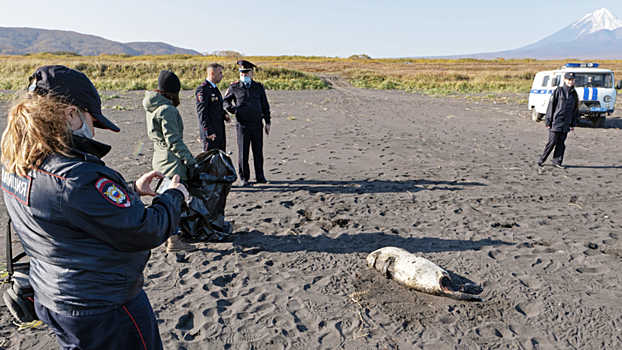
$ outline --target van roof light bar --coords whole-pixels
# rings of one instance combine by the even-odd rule
[[[578,67],[587,68],[595,68],[599,67],[599,64],[597,63],[593,63],[589,62],[591,63],[568,63],[564,66],[567,68],[580,68]]]

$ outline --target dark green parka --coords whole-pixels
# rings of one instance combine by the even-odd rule
[[[178,174],[182,180],[187,181],[187,166],[195,164],[196,160],[192,155],[190,151],[183,141],[183,133],[184,129],[182,119],[180,114],[176,107],[174,107],[172,101],[153,91],[146,91],[143,106],[147,112],[146,117],[148,136],[154,143],[154,153],[152,163],[153,169],[161,172],[170,177]]]

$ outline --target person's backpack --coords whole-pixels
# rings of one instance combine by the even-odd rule
[[[29,280],[29,276],[30,262],[18,262],[27,255],[24,251],[13,257],[11,242],[11,219],[9,218],[6,225],[6,246],[7,268],[8,276],[11,287],[4,292],[3,298],[7,307],[11,313],[19,322],[24,323],[33,321],[38,319],[34,307],[34,292]]]

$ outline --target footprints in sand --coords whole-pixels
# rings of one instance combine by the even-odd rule
[[[281,349],[379,349],[594,348],[594,344],[617,349],[616,338],[622,328],[622,308],[606,300],[616,300],[622,253],[618,216],[621,209],[616,169],[570,168],[565,172],[534,166],[543,132],[499,110],[480,105],[472,111],[446,102],[395,92],[381,92],[392,99],[391,106],[373,92],[363,98],[344,92],[314,92],[314,107],[293,103],[294,94],[286,91],[280,109],[300,118],[288,121],[274,116],[275,129],[264,149],[270,184],[232,189],[226,216],[236,221],[237,231],[231,241],[205,245],[201,254],[188,256],[183,268],[173,259],[161,259],[163,252],[156,251],[147,274],[148,288],[168,348]],[[380,276],[375,281],[362,261],[368,252],[386,245],[398,245],[421,254],[452,272],[483,287],[486,304],[467,304],[407,291]],[[615,164],[614,155],[602,156]],[[157,297],[166,289],[167,297]],[[315,111],[308,118],[306,109]]]

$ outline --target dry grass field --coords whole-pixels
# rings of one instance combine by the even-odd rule
[[[248,56],[244,58],[257,64],[261,68],[256,74],[256,79],[264,83],[270,90],[317,90],[331,88],[325,81],[327,76],[338,75],[346,79],[350,85],[360,88],[386,90],[402,90],[433,95],[452,95],[474,99],[486,98],[501,101],[509,99],[518,102],[523,102],[537,72],[556,68],[570,61],[539,61],[530,59],[512,60],[499,59],[491,60],[463,59],[372,59],[365,55],[355,55],[348,58],[338,58],[314,56]],[[220,89],[225,89],[229,82],[237,79],[236,53],[228,52],[227,56],[199,56],[181,55],[159,56],[139,56],[117,55],[81,56],[71,53],[42,53],[24,56],[0,56],[0,90],[18,90],[23,89],[28,76],[39,66],[47,64],[62,64],[84,71],[100,90],[141,90],[155,88],[159,71],[163,69],[172,70],[180,76],[183,89],[193,90],[204,78],[206,65],[210,62],[220,62],[225,68],[225,78],[220,85]],[[622,61],[599,61],[602,67],[612,69],[618,79],[622,78]]]

